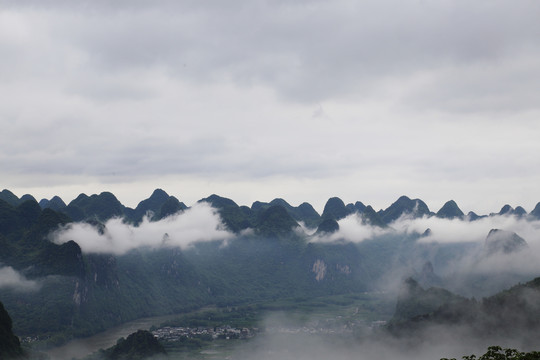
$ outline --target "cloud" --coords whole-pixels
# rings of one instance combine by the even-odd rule
[[[426,261],[434,261],[438,275],[452,277],[455,284],[469,281],[471,275],[501,276],[498,282],[493,279],[494,285],[489,289],[499,289],[503,286],[508,286],[515,282],[526,280],[537,276],[540,271],[540,221],[512,216],[491,216],[472,221],[457,219],[444,219],[433,217],[414,218],[404,215],[384,229],[363,223],[358,215],[352,214],[338,222],[340,230],[332,234],[314,235],[310,241],[324,243],[347,242],[360,243],[367,240],[394,239],[391,246],[401,249],[382,283],[390,287],[405,274],[420,270]],[[491,229],[498,229],[514,232],[527,242],[528,246],[509,253],[498,252],[489,254],[483,246]],[[403,243],[401,239],[412,238],[417,240]],[[428,235],[422,236],[427,229],[431,229]]]
[[[413,219],[403,216],[390,225],[397,231],[405,234],[416,233],[422,234],[427,229],[431,230],[430,235],[423,238],[419,241],[426,243],[428,242],[449,243],[472,242],[482,243],[491,229],[500,229],[515,232],[526,240],[531,243],[537,243],[540,238],[540,221],[534,221],[512,216],[502,216],[496,215],[479,219],[475,221],[471,221],[456,219],[443,219],[436,217],[425,217]]]
[[[181,213],[176,214],[152,223],[148,218],[144,218],[142,223],[136,227],[125,223],[119,218],[110,219],[106,222],[104,231],[101,235],[96,228],[86,223],[69,224],[52,235],[53,241],[57,243],[64,243],[70,240],[76,241],[84,253],[110,253],[120,255],[139,247],[159,248],[164,247],[175,247],[186,248],[197,242],[226,240],[234,236],[227,231],[222,223],[220,218],[216,211],[206,203],[198,203]]]
[[[434,242],[443,244],[454,243],[468,243],[472,242],[483,243],[491,229],[500,229],[515,232],[531,244],[540,244],[540,221],[512,216],[496,215],[486,217],[473,221],[458,219],[449,219],[432,216],[426,216],[419,218],[414,218],[406,214],[389,224],[388,228],[381,228],[363,222],[361,216],[355,213],[338,221],[339,231],[329,235],[315,236],[311,241],[320,242],[330,242],[340,240],[358,242],[384,235],[420,235],[429,229],[431,233],[420,238],[419,243],[429,243]]]
[[[0,267],[0,289],[12,289],[16,291],[23,291],[25,292],[38,290],[40,288],[40,284],[36,281],[27,279],[21,274],[9,266],[5,267]]]
[[[383,204],[391,196],[414,192],[440,200],[451,197],[477,205],[492,201],[526,201],[540,194],[536,184],[540,181],[537,134],[540,28],[537,18],[539,4],[533,1],[504,2],[362,1],[231,1],[225,6],[219,2],[132,1],[52,2],[0,0],[0,67],[11,70],[0,75],[0,117],[5,125],[0,135],[0,160],[5,186],[26,193],[29,187],[43,187],[44,182],[63,188],[77,184],[79,193],[90,183],[102,185],[97,191],[119,183],[118,189],[167,176],[182,189],[188,183],[214,185],[208,193],[198,193],[199,199],[223,184],[246,204],[259,199],[246,197],[272,189],[289,192],[270,196],[281,197],[307,193],[305,200],[321,202],[337,188],[351,197],[358,195],[358,183],[371,199],[353,199]],[[513,192],[518,181],[523,191]],[[296,181],[295,188],[282,185]],[[246,182],[254,191],[245,191]]]
[[[481,340],[470,337],[470,329],[457,326],[434,326],[421,333],[417,332],[414,336],[400,338],[392,337],[383,331],[371,331],[366,321],[359,321],[349,314],[334,319],[326,313],[322,318],[326,321],[321,321],[321,316],[317,316],[302,314],[303,321],[295,321],[296,313],[274,313],[265,318],[261,327],[265,328],[265,332],[259,334],[253,339],[233,349],[233,357],[239,359],[279,359],[316,360],[320,359],[355,360],[385,360],[389,359],[418,360],[426,360],[439,359],[443,357],[458,357],[474,352],[479,353],[484,347]],[[353,327],[357,332],[347,333],[345,323],[349,326],[354,323]],[[361,327],[365,328],[362,333]]]
[[[367,224],[363,223],[361,217],[354,213],[338,221],[340,231],[330,234],[315,235],[309,240],[313,242],[331,242],[342,241],[355,242],[355,243],[394,232],[392,229],[385,229]]]

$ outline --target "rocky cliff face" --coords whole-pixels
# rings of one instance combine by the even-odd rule
[[[9,359],[22,357],[23,353],[22,349],[20,345],[19,338],[13,334],[12,329],[12,319],[4,308],[3,304],[0,302],[0,359]]]

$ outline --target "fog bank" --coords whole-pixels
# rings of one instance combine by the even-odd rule
[[[51,235],[53,241],[60,244],[72,240],[78,243],[84,253],[109,253],[120,255],[139,247],[149,247],[153,248],[168,247],[174,247],[185,248],[197,242],[223,240],[230,239],[234,235],[226,230],[217,211],[205,202],[199,203],[184,211],[154,222],[147,217],[137,226],[125,223],[121,218],[114,218],[107,221],[102,232],[94,226],[87,223],[79,223],[69,224]]]

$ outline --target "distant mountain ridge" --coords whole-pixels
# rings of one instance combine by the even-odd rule
[[[79,233],[61,245],[49,241],[49,233],[61,227],[75,226],[72,221],[83,221],[82,227],[92,226],[98,234],[106,235],[115,223],[106,223],[112,217],[121,217],[131,230],[140,224],[144,216],[153,221],[186,209],[179,200],[157,188],[149,198],[141,201],[135,209],[126,208],[111,192],[91,195],[82,194],[64,207],[60,198],[37,202],[29,195],[24,200],[5,190],[0,201],[0,263],[15,270],[26,282],[37,286],[32,291],[18,292],[10,288],[0,288],[0,298],[14,319],[14,327],[21,336],[40,334],[50,337],[50,342],[56,344],[73,337],[85,336],[135,318],[189,310],[208,305],[232,306],[244,302],[297,297],[313,297],[356,292],[375,291],[382,280],[394,275],[393,270],[409,268],[432,261],[421,270],[425,280],[432,283],[439,281],[434,274],[452,258],[471,251],[471,247],[424,243],[419,233],[404,234],[391,231],[382,231],[383,235],[357,242],[347,241],[317,241],[326,234],[338,232],[342,218],[355,213],[356,221],[382,227],[388,226],[383,220],[435,215],[421,200],[402,197],[387,209],[376,212],[371,206],[358,202],[346,204],[336,197],[330,199],[321,216],[306,202],[296,207],[279,198],[267,203],[255,202],[251,207],[240,205],[230,199],[214,194],[199,201],[210,204],[221,217],[225,226],[235,234],[227,242],[215,241],[199,242],[188,248],[171,247],[135,248],[124,254],[83,252],[77,242]],[[519,239],[510,234],[502,244],[504,257],[504,246],[514,244],[519,249]],[[438,215],[451,216],[456,214],[456,206],[450,205]],[[313,224],[311,231],[304,232],[300,225]]]
[[[486,217],[488,215],[478,215],[472,211],[465,215],[454,200],[450,200],[443,205],[439,211],[433,213],[424,201],[402,196],[387,208],[376,211],[370,206],[358,201],[346,204],[339,197],[332,197],[328,199],[321,215],[316,211],[310,203],[305,202],[296,207],[291,205],[283,199],[277,198],[268,203],[256,201],[250,207],[238,204],[231,199],[214,194],[197,202],[207,202],[217,209],[228,229],[236,233],[249,228],[256,228],[258,218],[262,211],[274,206],[283,207],[289,215],[297,224],[301,223],[310,228],[317,228],[324,223],[322,231],[328,232],[329,219],[337,221],[356,213],[361,219],[363,223],[378,227],[386,227],[401,217],[405,216],[415,218],[436,216],[440,218],[473,221]],[[104,222],[113,217],[124,217],[127,221],[137,225],[147,215],[153,222],[189,208],[175,197],[158,188],[152,193],[150,197],[139,202],[135,209],[124,206],[112,193],[107,192],[91,195],[81,194],[67,205],[59,196],[55,196],[50,199],[43,199],[39,201],[39,206],[43,209],[47,208],[64,213],[73,221],[95,220]],[[540,201],[529,214],[521,205],[514,208],[507,204],[498,213],[492,213],[488,216],[514,216],[526,219],[535,220],[540,219]],[[0,199],[16,207],[27,200],[35,200],[33,196],[27,194],[19,198],[9,190],[5,189],[0,193]]]

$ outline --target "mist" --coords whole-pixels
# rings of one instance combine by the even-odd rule
[[[107,221],[104,228],[101,232],[96,227],[86,223],[79,223],[69,224],[55,232],[51,236],[53,242],[60,244],[72,240],[78,243],[84,253],[106,253],[121,255],[133,249],[141,247],[159,248],[168,247],[178,247],[184,249],[198,242],[224,240],[229,239],[235,235],[226,230],[217,211],[206,203],[202,202],[194,205],[183,212],[178,213],[157,221],[152,221],[146,216],[137,227],[126,223],[120,218],[114,218]]]
[[[40,289],[40,284],[36,281],[27,279],[21,274],[15,270],[10,266],[6,266],[4,267],[0,267],[0,289],[11,289],[15,291],[27,292],[36,291]]]
[[[470,328],[458,326],[431,326],[416,337],[393,337],[380,328],[372,328],[366,325],[366,332],[360,335],[354,331],[347,333],[338,333],[340,329],[317,329],[313,324],[318,322],[312,318],[308,318],[301,322],[291,321],[290,314],[280,313],[274,313],[265,319],[262,326],[266,330],[250,342],[239,345],[230,358],[240,360],[254,359],[277,360],[321,360],[325,359],[348,360],[386,360],[390,359],[413,360],[436,360],[444,357],[451,358],[457,358],[474,353],[483,353],[487,346],[492,345],[476,338],[470,338]],[[516,344],[509,340],[504,342],[507,346]]]
[[[339,230],[331,234],[313,234],[308,241],[328,244],[349,242],[356,243],[364,249],[371,249],[382,246],[387,251],[384,259],[386,267],[378,283],[379,288],[396,293],[404,277],[412,276],[419,279],[423,277],[423,266],[430,261],[435,273],[427,276],[436,281],[428,285],[441,286],[466,296],[487,296],[519,282],[530,280],[540,275],[540,221],[524,217],[495,215],[472,221],[465,219],[446,219],[433,216],[429,217],[415,218],[409,215],[403,215],[385,228],[369,225],[356,213],[338,221]],[[526,241],[527,245],[522,248],[515,248],[511,252],[499,251],[488,251],[486,239],[491,229],[498,229],[517,234]]]
[[[416,218],[406,214],[389,224],[389,228],[383,228],[366,223],[356,212],[338,221],[339,231],[334,233],[313,236],[311,242],[333,242],[338,241],[359,242],[379,236],[390,235],[423,235],[429,228],[430,232],[418,240],[424,243],[434,242],[443,244],[452,243],[483,242],[491,229],[500,229],[514,232],[526,239],[529,245],[540,242],[540,221],[520,217],[504,215],[495,215],[486,217],[473,221],[466,219],[451,219],[439,218],[435,216]]]

